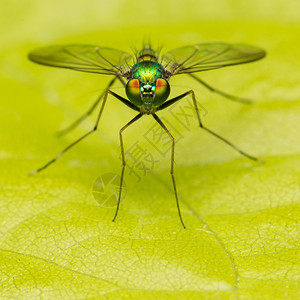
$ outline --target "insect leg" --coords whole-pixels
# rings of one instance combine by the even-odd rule
[[[177,208],[180,220],[182,224],[184,229],[185,229],[185,227],[181,214],[178,198],[175,180],[174,173],[174,157],[175,141],[174,137],[172,135],[160,119],[156,114],[153,114],[154,119],[159,123],[159,125],[163,128],[170,138],[172,142],[172,146],[171,161],[171,167],[170,172],[172,180],[174,192],[175,194]]]
[[[199,126],[208,132],[224,142],[240,153],[242,155],[252,160],[256,161],[260,161],[263,162],[261,160],[243,151],[233,144],[226,139],[222,137],[218,134],[216,133],[204,126],[201,120],[200,115],[195,96],[194,91],[191,90],[190,93],[192,95],[194,106],[196,111],[199,124]]]
[[[114,222],[117,216],[119,209],[120,202],[121,198],[121,194],[122,190],[124,173],[126,164],[124,150],[123,139],[122,135],[123,131],[140,118],[141,118],[143,114],[141,113],[140,113],[136,116],[129,122],[123,127],[121,128],[119,132],[120,142],[121,151],[122,159],[122,168],[120,182],[120,186],[118,200],[116,211],[114,217],[112,221]]]
[[[231,100],[243,103],[250,104],[252,101],[248,99],[244,98],[237,97],[226,93],[215,88],[206,83],[202,80],[193,74],[190,73],[189,76],[193,78],[201,84],[207,88],[211,91],[214,92]]]
[[[121,81],[121,82],[125,87],[125,84],[123,80],[119,77],[114,77],[109,83],[108,85],[98,98],[96,100],[86,113],[84,114],[70,125],[64,129],[58,132],[57,135],[60,137],[68,133],[74,129],[75,128],[92,113],[99,103],[104,96],[107,90],[113,85],[117,78]]]
[[[173,104],[183,98],[191,94],[192,96],[193,101],[194,105],[196,111],[199,124],[200,127],[208,132],[221,140],[230,146],[244,156],[252,160],[257,161],[263,162],[263,161],[243,151],[233,144],[224,138],[204,126],[201,120],[199,110],[196,101],[195,94],[193,90],[190,90],[174,98],[169,100],[161,105],[158,109],[159,110],[164,109],[169,106]]]
[[[62,156],[67,151],[89,135],[97,130],[100,119],[101,116],[105,106],[108,94],[110,94],[131,108],[135,110],[140,110],[136,107],[126,99],[109,90],[107,90],[104,96],[104,97],[98,116],[94,126],[93,129],[88,132],[75,141],[67,147],[62,151],[55,157],[43,166],[37,169],[30,172],[29,175],[30,176],[41,171],[45,169],[52,164]]]
[[[124,87],[125,88],[126,87],[126,83],[124,81],[121,77],[117,77]]]

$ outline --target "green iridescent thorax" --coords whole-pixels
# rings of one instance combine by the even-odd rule
[[[132,74],[133,78],[137,78],[140,82],[142,84],[151,84],[155,85],[156,79],[158,78],[162,78],[164,70],[161,64],[158,63],[154,61],[142,61],[135,64],[132,68]]]

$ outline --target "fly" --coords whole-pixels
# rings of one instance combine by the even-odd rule
[[[151,115],[157,123],[161,126],[172,142],[171,161],[170,171],[175,198],[179,217],[183,227],[185,228],[180,209],[174,174],[174,157],[175,139],[158,116],[156,112],[164,109],[188,96],[192,96],[194,106],[200,127],[224,142],[249,159],[258,161],[257,158],[248,154],[218,134],[204,126],[200,117],[199,110],[197,106],[194,90],[189,90],[169,100],[170,90],[169,80],[174,75],[187,74],[210,90],[232,100],[240,102],[249,102],[248,100],[236,97],[223,92],[212,87],[197,77],[194,73],[216,69],[228,66],[252,62],[265,57],[265,51],[257,47],[241,44],[215,43],[203,43],[190,46],[181,47],[165,53],[161,56],[148,45],[134,55],[115,49],[91,45],[76,44],[68,45],[55,45],[33,51],[29,55],[29,60],[44,65],[113,76],[111,81],[103,92],[88,111],[63,131],[61,135],[70,131],[83,121],[87,116],[91,114],[103,99],[94,127],[67,147],[46,164],[30,173],[32,175],[46,169],[71,148],[97,130],[108,96],[112,96],[133,110],[137,111],[137,115],[119,130],[122,164],[122,168],[120,180],[120,186],[117,206],[113,220],[114,222],[119,211],[125,167],[126,166],[122,133],[132,124],[138,120],[144,115]],[[111,90],[112,86],[118,80],[122,83],[126,91],[127,99],[117,94]]]

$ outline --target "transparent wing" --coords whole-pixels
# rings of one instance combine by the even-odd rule
[[[130,54],[119,50],[91,45],[85,45],[75,44],[73,45],[56,45],[43,48],[33,51],[29,55],[29,59],[37,63],[45,65],[76,70],[86,72],[122,76],[130,69],[130,64],[132,64],[133,58]]]
[[[172,50],[164,54],[162,58],[162,63],[168,72],[172,75],[186,73],[191,73],[209,70],[223,67],[238,64],[246,63],[258,60],[265,56],[265,51],[257,47],[240,44],[214,43],[204,43],[191,46],[188,46]]]

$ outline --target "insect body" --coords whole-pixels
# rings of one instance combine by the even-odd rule
[[[144,115],[152,115],[155,120],[163,129],[171,140],[172,144],[170,173],[179,216],[181,223],[185,227],[180,210],[174,174],[174,154],[175,142],[174,138],[158,116],[157,112],[166,108],[191,94],[200,127],[229,145],[243,155],[253,160],[259,160],[244,152],[227,140],[203,125],[198,109],[194,91],[189,90],[169,100],[170,90],[169,80],[172,76],[180,74],[187,74],[210,90],[235,101],[247,102],[247,100],[232,96],[212,87],[197,77],[192,73],[210,70],[232,65],[251,62],[262,58],[266,55],[264,51],[256,47],[238,44],[216,43],[208,43],[183,47],[167,52],[162,56],[158,55],[148,44],[134,56],[120,50],[90,45],[76,45],[52,46],[36,50],[29,54],[29,59],[37,63],[50,66],[65,68],[86,72],[110,75],[114,76],[105,90],[97,99],[90,109],[70,126],[60,133],[67,133],[93,112],[99,103],[103,99],[94,128],[68,146],[64,150],[42,167],[29,173],[32,175],[43,170],[53,163],[63,154],[79,142],[97,130],[99,122],[109,95],[113,96],[130,108],[138,112],[136,116],[120,129],[120,142],[122,158],[122,168],[118,201],[113,221],[115,221],[119,208],[126,163],[122,135],[125,129]],[[116,80],[121,81],[126,91],[127,99],[110,90]]]
[[[128,98],[132,103],[141,108],[141,112],[148,114],[154,113],[161,104],[166,101],[170,93],[170,87],[168,82],[164,77],[164,69],[162,65],[155,61],[155,57],[152,57],[148,55],[143,56],[139,57],[139,62],[132,67],[132,79],[129,80],[126,86],[126,93]]]

